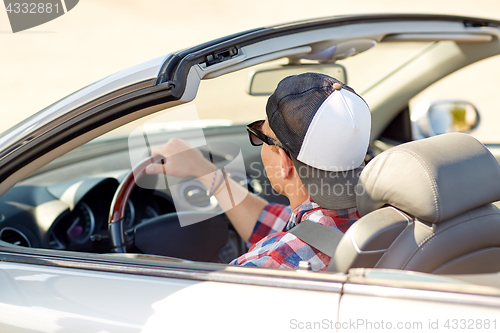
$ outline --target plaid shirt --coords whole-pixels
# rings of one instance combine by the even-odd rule
[[[233,265],[296,269],[301,261],[309,261],[313,271],[325,271],[330,261],[330,257],[304,242],[288,231],[304,220],[309,220],[320,224],[343,233],[360,217],[356,208],[340,210],[330,210],[322,208],[309,198],[302,204],[294,209],[293,214],[288,206],[272,203],[266,206],[259,217],[249,241],[253,245],[247,253],[232,261]]]

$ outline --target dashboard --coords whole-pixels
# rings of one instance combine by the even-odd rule
[[[109,252],[109,237],[107,227],[109,210],[113,196],[119,184],[119,178],[107,177],[93,177],[85,179],[78,179],[46,186],[18,185],[0,198],[0,209],[2,216],[0,235],[0,239],[12,244],[24,246],[99,253]],[[176,211],[168,193],[136,187],[127,202],[124,228],[128,230],[145,221],[160,215]]]

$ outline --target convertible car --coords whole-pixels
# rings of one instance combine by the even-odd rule
[[[51,105],[0,135],[0,332],[61,332],[260,331],[315,330],[338,331],[496,331],[500,330],[500,212],[495,203],[500,200],[500,151],[497,145],[474,138],[475,130],[486,124],[484,111],[475,107],[478,101],[438,99],[412,106],[411,101],[424,90],[472,64],[500,54],[500,21],[466,17],[434,15],[368,15],[325,18],[254,29],[208,42],[142,63],[96,82]],[[311,272],[306,262],[297,271],[232,266],[227,263],[247,251],[248,245],[239,237],[218,204],[197,179],[144,175],[145,166],[159,160],[150,154],[151,147],[173,138],[184,138],[249,191],[274,202],[287,203],[287,199],[273,191],[265,175],[259,149],[251,145],[244,125],[265,117],[265,101],[283,77],[305,72],[322,72],[348,83],[367,101],[372,113],[371,140],[361,181],[365,187],[357,203],[362,216],[340,241],[327,272]],[[234,206],[243,198],[233,198]]]

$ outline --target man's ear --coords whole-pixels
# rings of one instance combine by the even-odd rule
[[[282,148],[279,148],[279,152],[281,161],[281,171],[282,179],[285,180],[291,177],[292,174],[294,169],[294,165],[291,159],[290,158]]]

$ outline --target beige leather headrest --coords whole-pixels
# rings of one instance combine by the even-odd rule
[[[500,166],[494,157],[483,144],[470,135],[459,133],[449,133],[396,146],[382,153],[373,159],[365,168],[361,175],[357,191],[358,195],[357,200],[359,214],[364,215],[386,205],[393,206],[425,222],[438,223],[480,206],[500,200]]]

